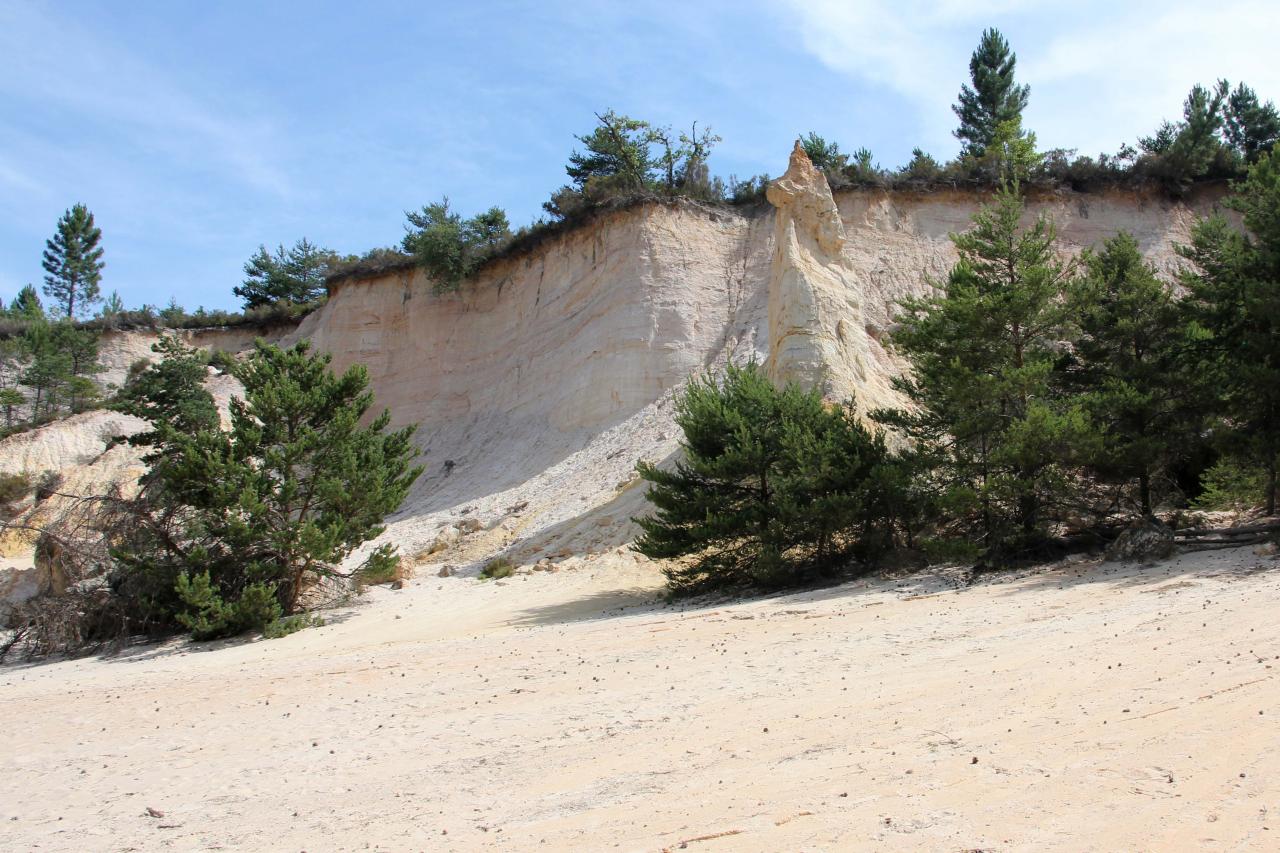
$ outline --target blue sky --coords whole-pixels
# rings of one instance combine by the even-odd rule
[[[725,139],[712,155],[712,170],[723,176],[781,172],[795,135],[812,129],[850,150],[866,145],[883,165],[901,165],[916,145],[943,159],[956,153],[951,108],[981,29],[998,25],[1019,53],[1019,78],[1033,87],[1026,119],[1042,146],[1112,151],[1177,114],[1188,87],[1220,77],[1249,82],[1266,98],[1280,99],[1280,14],[1271,1],[1034,3],[1030,0],[647,2],[231,2],[0,2],[0,296],[8,301],[25,282],[41,283],[40,253],[60,213],[76,201],[90,205],[105,236],[104,292],[118,289],[128,306],[177,300],[185,306],[232,307],[243,261],[261,244],[290,243],[302,236],[345,253],[399,242],[406,210],[446,195],[463,214],[500,204],[517,225],[534,220],[545,197],[565,181],[563,166],[576,134],[590,131],[593,111],[610,108],[665,125],[709,124]]]

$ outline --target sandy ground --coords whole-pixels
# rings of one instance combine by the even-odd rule
[[[656,602],[657,576],[626,558],[604,559],[588,568],[496,582],[424,577],[400,592],[381,590],[328,625],[268,643],[141,646],[117,657],[0,668],[0,845],[9,850],[860,850],[1280,850],[1280,561],[1244,549],[1186,556],[1151,568],[1069,563],[960,590],[937,576],[871,582],[717,606],[670,608]]]

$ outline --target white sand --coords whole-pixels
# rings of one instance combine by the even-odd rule
[[[468,579],[417,579],[404,592],[381,591],[331,625],[268,643],[142,646],[118,657],[0,668],[0,839],[8,850],[675,850],[1025,850],[1280,849],[1280,562],[1245,549],[1188,556],[1149,569],[1080,563],[955,591],[938,578],[853,583],[838,588],[712,607],[673,609],[652,602],[659,579],[627,558],[603,558],[589,568],[486,584]]]

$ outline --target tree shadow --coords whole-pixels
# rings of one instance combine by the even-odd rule
[[[1259,573],[1280,570],[1280,559],[1254,553],[1255,545],[1244,545],[1238,547],[1176,553],[1168,559],[1157,561],[1107,562],[1097,555],[1005,572],[995,572],[983,576],[983,583],[1010,585],[1005,595],[1016,595],[1022,592],[1048,588],[1069,589],[1083,585],[1106,584],[1122,588],[1155,587],[1172,580],[1220,578],[1235,579]]]
[[[231,649],[272,641],[259,635],[245,635],[206,641],[195,641],[184,635],[170,635],[158,637],[135,635],[118,642],[113,642],[87,647],[79,653],[67,653],[27,659],[20,657],[8,660],[0,664],[0,671],[22,671],[62,663],[92,659],[108,664],[137,663],[196,654],[218,653]],[[357,615],[360,602],[349,602],[331,610],[319,609],[309,612],[324,619],[322,627],[340,624]]]

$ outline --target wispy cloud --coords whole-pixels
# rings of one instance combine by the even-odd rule
[[[0,49],[4,72],[0,76],[0,94],[11,100],[68,111],[90,127],[104,127],[129,138],[138,152],[151,152],[174,161],[196,157],[217,167],[225,178],[237,180],[258,190],[283,195],[290,191],[289,181],[273,155],[280,145],[269,123],[258,117],[236,114],[178,85],[173,76],[131,52],[87,29],[69,15],[57,15],[52,6],[18,3],[0,4]]]
[[[929,134],[928,145],[945,144],[954,120],[948,107],[967,76],[967,59],[982,29],[993,25],[1005,30],[1019,56],[1019,77],[1033,87],[1028,122],[1039,133],[1042,145],[1076,147],[1089,152],[1115,147],[1151,131],[1162,117],[1174,118],[1190,85],[1223,77],[1248,83],[1266,97],[1280,97],[1280,63],[1275,62],[1275,46],[1280,40],[1280,18],[1272,1],[1238,0],[1208,4],[1201,2],[1082,2],[1069,7],[1032,0],[946,0],[940,3],[876,0],[785,0],[805,49],[829,68],[886,87],[908,98]]]

